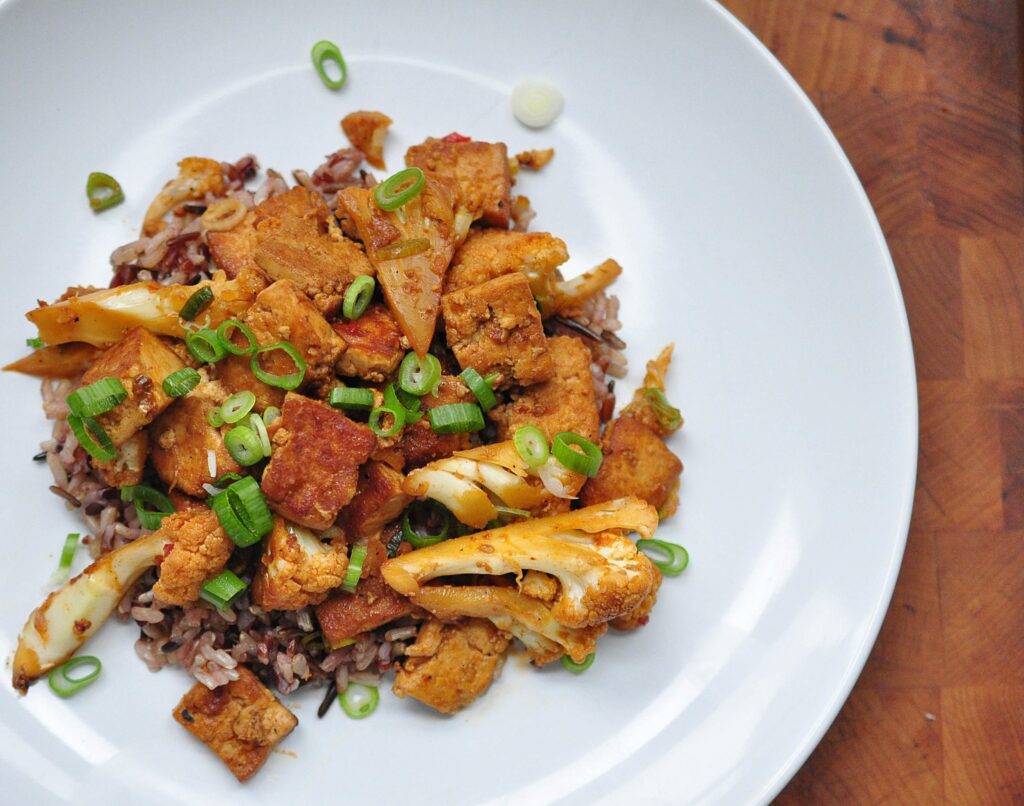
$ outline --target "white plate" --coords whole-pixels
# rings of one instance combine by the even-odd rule
[[[540,214],[534,226],[564,237],[579,271],[613,255],[627,268],[618,288],[633,369],[619,399],[639,380],[644,361],[670,339],[678,346],[668,394],[686,414],[687,426],[672,444],[685,463],[681,513],[660,534],[689,546],[693,562],[683,577],[667,581],[650,625],[631,635],[606,637],[593,668],[581,677],[511,662],[487,696],[450,720],[385,694],[378,714],[364,722],[314,718],[316,694],[296,700],[301,725],[253,781],[241,788],[211,754],[171,720],[170,710],[189,682],[179,670],[150,675],[132,653],[135,630],[112,623],[89,648],[107,664],[100,682],[65,703],[40,686],[21,699],[5,686],[0,701],[0,773],[6,801],[108,803],[113,799],[202,804],[269,802],[277,795],[427,802],[759,802],[771,798],[804,760],[844,701],[876,636],[902,556],[915,475],[916,403],[912,354],[901,296],[879,227],[847,160],[811,105],[767,51],[711,2],[620,3],[205,3],[125,3],[5,3],[0,9],[1,184],[6,198],[0,253],[4,345],[13,359],[32,330],[21,317],[37,297],[54,298],[69,282],[106,284],[110,249],[133,236],[148,201],[184,155],[233,159],[252,150],[265,166],[311,168],[344,142],[337,120],[354,108],[382,109],[395,119],[386,158],[398,167],[405,146],[453,130],[523,148],[555,145],[558,156],[544,172],[521,179]],[[64,534],[77,523],[46,490],[48,470],[28,460],[48,433],[31,379],[3,377],[6,431],[0,652],[7,658],[26,614],[42,596]],[[507,109],[511,86],[530,75],[550,79],[565,93],[566,109],[553,128],[537,132],[518,126]],[[309,64],[309,47],[321,37],[339,42],[349,61],[349,84],[338,94],[324,89]],[[89,170],[109,171],[125,185],[128,203],[94,217],[82,191]]]

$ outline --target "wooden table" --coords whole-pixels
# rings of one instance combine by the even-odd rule
[[[882,633],[855,689],[821,744],[778,800],[782,803],[1024,804],[1024,241],[1024,165],[1022,161],[1022,55],[1024,13],[1014,0],[722,0],[772,50],[814,101],[840,140],[866,188],[887,237],[906,300],[916,356],[921,425],[917,494],[906,556]]]

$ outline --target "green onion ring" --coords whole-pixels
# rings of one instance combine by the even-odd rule
[[[573,673],[581,673],[592,667],[595,657],[595,652],[590,652],[582,663],[576,664],[569,655],[563,655],[561,662],[564,668]]]
[[[327,40],[322,40],[315,43],[311,50],[311,58],[316,71],[323,83],[332,90],[337,90],[343,87],[347,78],[347,66],[340,50],[336,44]],[[323,64],[328,61],[334,61],[340,70],[340,77],[336,79],[329,77]]]
[[[265,409],[262,416],[265,424],[268,427],[279,418],[281,417],[281,410],[275,406],[270,406]]]
[[[459,374],[459,376],[474,395],[484,411],[488,411],[494,408],[497,404],[497,399],[490,383],[482,377],[479,374],[473,367],[468,367]]]
[[[595,444],[581,435],[569,431],[557,433],[552,441],[551,452],[557,460],[569,470],[592,478],[596,476],[603,461],[603,454],[600,448]],[[576,451],[573,446],[581,448],[583,453]]]
[[[367,547],[361,544],[357,544],[352,547],[350,554],[349,562],[344,580],[342,584],[342,589],[350,593],[354,593],[357,585],[361,577],[363,565],[367,554]]]
[[[101,462],[111,461],[117,457],[117,450],[102,425],[90,417],[80,417],[70,413],[67,418],[68,423],[79,442],[89,455]]]
[[[164,379],[162,386],[164,393],[170,397],[175,398],[184,396],[193,390],[201,381],[201,377],[197,371],[190,367],[185,367],[172,373]]]
[[[673,431],[679,427],[682,422],[681,411],[670,404],[662,390],[655,387],[644,387],[643,395],[653,410],[662,428],[667,431]]]
[[[224,349],[229,353],[237,356],[248,355],[258,348],[258,343],[252,331],[244,324],[236,320],[230,319],[220,324],[216,331],[219,340]],[[247,347],[239,348],[232,340],[232,328],[236,329],[244,335],[247,341]]]
[[[251,477],[247,476],[233,483],[222,492],[212,497],[209,502],[225,531],[235,544],[240,547],[247,547],[260,541],[273,527],[273,518],[257,482]]]
[[[423,415],[421,409],[419,397],[408,393],[392,383],[385,388],[383,397],[384,401],[383,405],[388,408],[401,408],[404,413],[404,424],[409,425],[419,422]]]
[[[216,363],[225,357],[227,353],[216,332],[206,327],[197,331],[187,333],[185,339],[186,346],[190,354],[198,361],[205,363]]]
[[[193,321],[199,314],[213,302],[214,296],[213,290],[208,285],[200,288],[191,295],[182,308],[179,313],[180,318],[186,321]]]
[[[549,449],[547,437],[536,425],[526,425],[517,429],[513,437],[513,443],[520,456],[529,467],[536,468],[544,464],[549,456]]]
[[[484,428],[485,424],[483,414],[479,406],[473,403],[453,403],[441,405],[428,411],[428,416],[432,430],[436,433],[443,434],[461,433],[478,431]]]
[[[124,201],[125,197],[122,189],[118,181],[108,174],[100,172],[93,172],[88,175],[86,189],[87,195],[91,209],[95,212],[100,212],[117,205]]]
[[[120,404],[127,398],[128,394],[121,380],[110,376],[75,390],[67,396],[66,401],[70,412],[80,417],[95,417],[113,409]]]
[[[376,283],[374,278],[368,275],[360,275],[350,284],[343,297],[342,315],[349,320],[357,320],[364,314],[370,303],[375,292]]]
[[[174,504],[166,495],[150,486],[142,484],[124,486],[119,493],[122,501],[134,504],[140,524],[143,528],[154,530],[159,529],[164,518],[176,511]],[[143,504],[147,504],[155,508],[150,510],[144,509]]]
[[[429,500],[425,502],[416,502],[405,510],[402,519],[402,538],[416,549],[427,547],[441,542],[447,539],[451,524],[451,516],[447,509],[437,501]],[[443,526],[438,533],[422,535],[415,530],[411,523],[411,514],[415,506],[429,510],[424,517],[434,514],[441,514],[444,518]]]
[[[689,556],[687,550],[678,544],[655,539],[641,539],[636,542],[637,548],[644,552],[665,576],[678,576],[685,570],[689,562]],[[665,555],[665,559],[651,555],[652,551]]]
[[[232,395],[223,402],[220,407],[221,416],[225,423],[233,424],[242,420],[252,409],[256,401],[256,396],[252,391],[246,390]]]
[[[225,569],[215,577],[202,583],[199,597],[225,611],[248,587],[246,583],[230,570]]]
[[[257,434],[264,457],[269,458],[272,451],[272,446],[264,419],[257,413],[254,412],[250,414],[248,419],[249,427]]]
[[[250,427],[243,425],[237,425],[225,434],[225,446],[232,457],[241,466],[248,467],[263,459],[264,455],[258,434]]]
[[[102,664],[99,659],[94,656],[78,656],[70,659],[51,671],[48,679],[50,688],[59,696],[63,698],[69,697],[91,684],[98,678],[102,670]],[[69,673],[80,666],[85,666],[91,670],[81,677],[72,677]]]
[[[396,406],[381,406],[373,409],[369,414],[368,425],[375,435],[382,438],[388,438],[397,434],[405,424],[406,410],[400,404]],[[381,424],[381,420],[387,415],[391,415],[393,422],[391,427],[386,429]]]
[[[377,708],[379,704],[379,693],[378,688],[357,683],[349,683],[345,690],[338,694],[338,701],[343,711],[352,719],[362,719],[372,714]]]
[[[329,403],[332,407],[350,410],[367,410],[372,409],[374,400],[372,390],[364,388],[346,387],[336,387],[330,391]]]
[[[373,195],[378,207],[385,211],[395,211],[403,206],[420,194],[425,184],[425,174],[419,167],[408,167],[399,171],[374,187]]]
[[[220,406],[214,406],[207,411],[207,421],[213,428],[218,428],[224,425],[224,421]]]
[[[80,537],[80,533],[71,533],[66,536],[60,557],[58,567],[53,577],[54,582],[61,584],[66,581],[70,575],[70,571],[77,548]]]
[[[414,352],[409,352],[403,359],[399,368],[398,384],[400,388],[412,395],[422,396],[434,390],[440,382],[442,373],[440,362],[434,355],[427,353],[422,359]]]
[[[307,366],[305,361],[294,346],[289,341],[281,341],[275,343],[259,347],[252,353],[250,361],[251,370],[258,380],[270,386],[287,390],[294,390],[301,385],[305,376]],[[266,371],[260,366],[260,355],[271,352],[279,350],[285,353],[293,362],[296,368],[295,372],[284,375],[273,374]]]

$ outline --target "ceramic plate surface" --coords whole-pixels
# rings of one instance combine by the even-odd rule
[[[619,389],[622,402],[641,378],[644,362],[669,340],[677,345],[668,394],[687,418],[671,445],[685,463],[681,511],[658,534],[690,549],[690,569],[665,583],[650,624],[634,634],[606,636],[591,670],[577,677],[555,666],[538,673],[513,658],[487,696],[450,719],[385,693],[373,719],[355,723],[338,711],[317,720],[318,693],[291,699],[301,724],[257,777],[243,787],[169,716],[189,682],[180,670],[150,674],[134,654],[135,627],[110,623],[88,647],[106,663],[99,682],[69,701],[58,700],[43,683],[21,699],[6,685],[0,695],[0,799],[21,802],[271,803],[277,796],[424,803],[764,802],[780,789],[814,747],[849,692],[875,639],[902,557],[915,477],[916,403],[912,354],[902,299],[880,229],[846,158],[809,102],[771,56],[737,23],[711,2],[465,3],[30,3],[0,3],[0,178],[5,197],[0,256],[5,357],[15,359],[32,331],[22,314],[72,284],[107,285],[111,249],[133,237],[150,199],[187,154],[232,159],[255,152],[264,167],[311,169],[345,142],[337,121],[355,109],[382,109],[395,120],[385,157],[394,169],[408,145],[454,130],[521,149],[554,146],[558,156],[542,173],[523,175],[519,186],[540,213],[532,228],[556,233],[569,244],[571,275],[614,256],[626,269],[617,287],[632,370]],[[0,378],[5,411],[0,653],[8,661],[26,614],[42,599],[65,533],[81,527],[47,490],[49,472],[29,459],[49,434],[31,378]],[[520,127],[508,111],[511,87],[528,76],[549,79],[565,94],[565,112],[541,132]],[[348,60],[349,82],[341,93],[325,90],[309,64],[309,48],[322,37],[339,42]],[[89,211],[84,194],[85,175],[96,169],[120,178],[129,201],[100,216]]]

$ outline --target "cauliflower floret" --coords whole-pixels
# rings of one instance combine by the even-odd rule
[[[160,565],[160,576],[153,589],[155,597],[165,603],[183,606],[198,600],[202,583],[216,575],[224,568],[235,546],[223,529],[216,514],[208,507],[204,506],[190,511],[175,513],[165,518],[156,534],[163,534],[173,545]]]
[[[550,613],[564,627],[583,628],[607,622],[636,608],[648,594],[653,583],[653,565],[624,533],[634,530],[649,539],[659,522],[655,508],[636,498],[625,498],[600,505],[539,519],[533,519],[447,541],[389,560],[382,567],[383,578],[397,591],[414,599],[421,591],[421,583],[438,577],[459,574],[522,575],[525,568],[541,571],[557,577],[562,587]]]
[[[609,625],[617,630],[630,631],[646,624],[649,620],[651,612],[657,600],[657,594],[663,580],[663,576],[657,566],[653,566],[654,574],[654,581],[650,591],[647,596],[636,608],[613,620]]]
[[[385,114],[375,111],[357,111],[348,114],[340,122],[341,128],[353,146],[365,154],[367,162],[378,169],[387,170],[383,158],[383,144],[389,127],[393,121]]]
[[[342,545],[322,542],[315,534],[278,516],[274,522],[274,528],[265,539],[261,563],[252,582],[252,600],[265,610],[296,610],[323,602],[329,592],[342,584],[348,565],[348,558]]]

